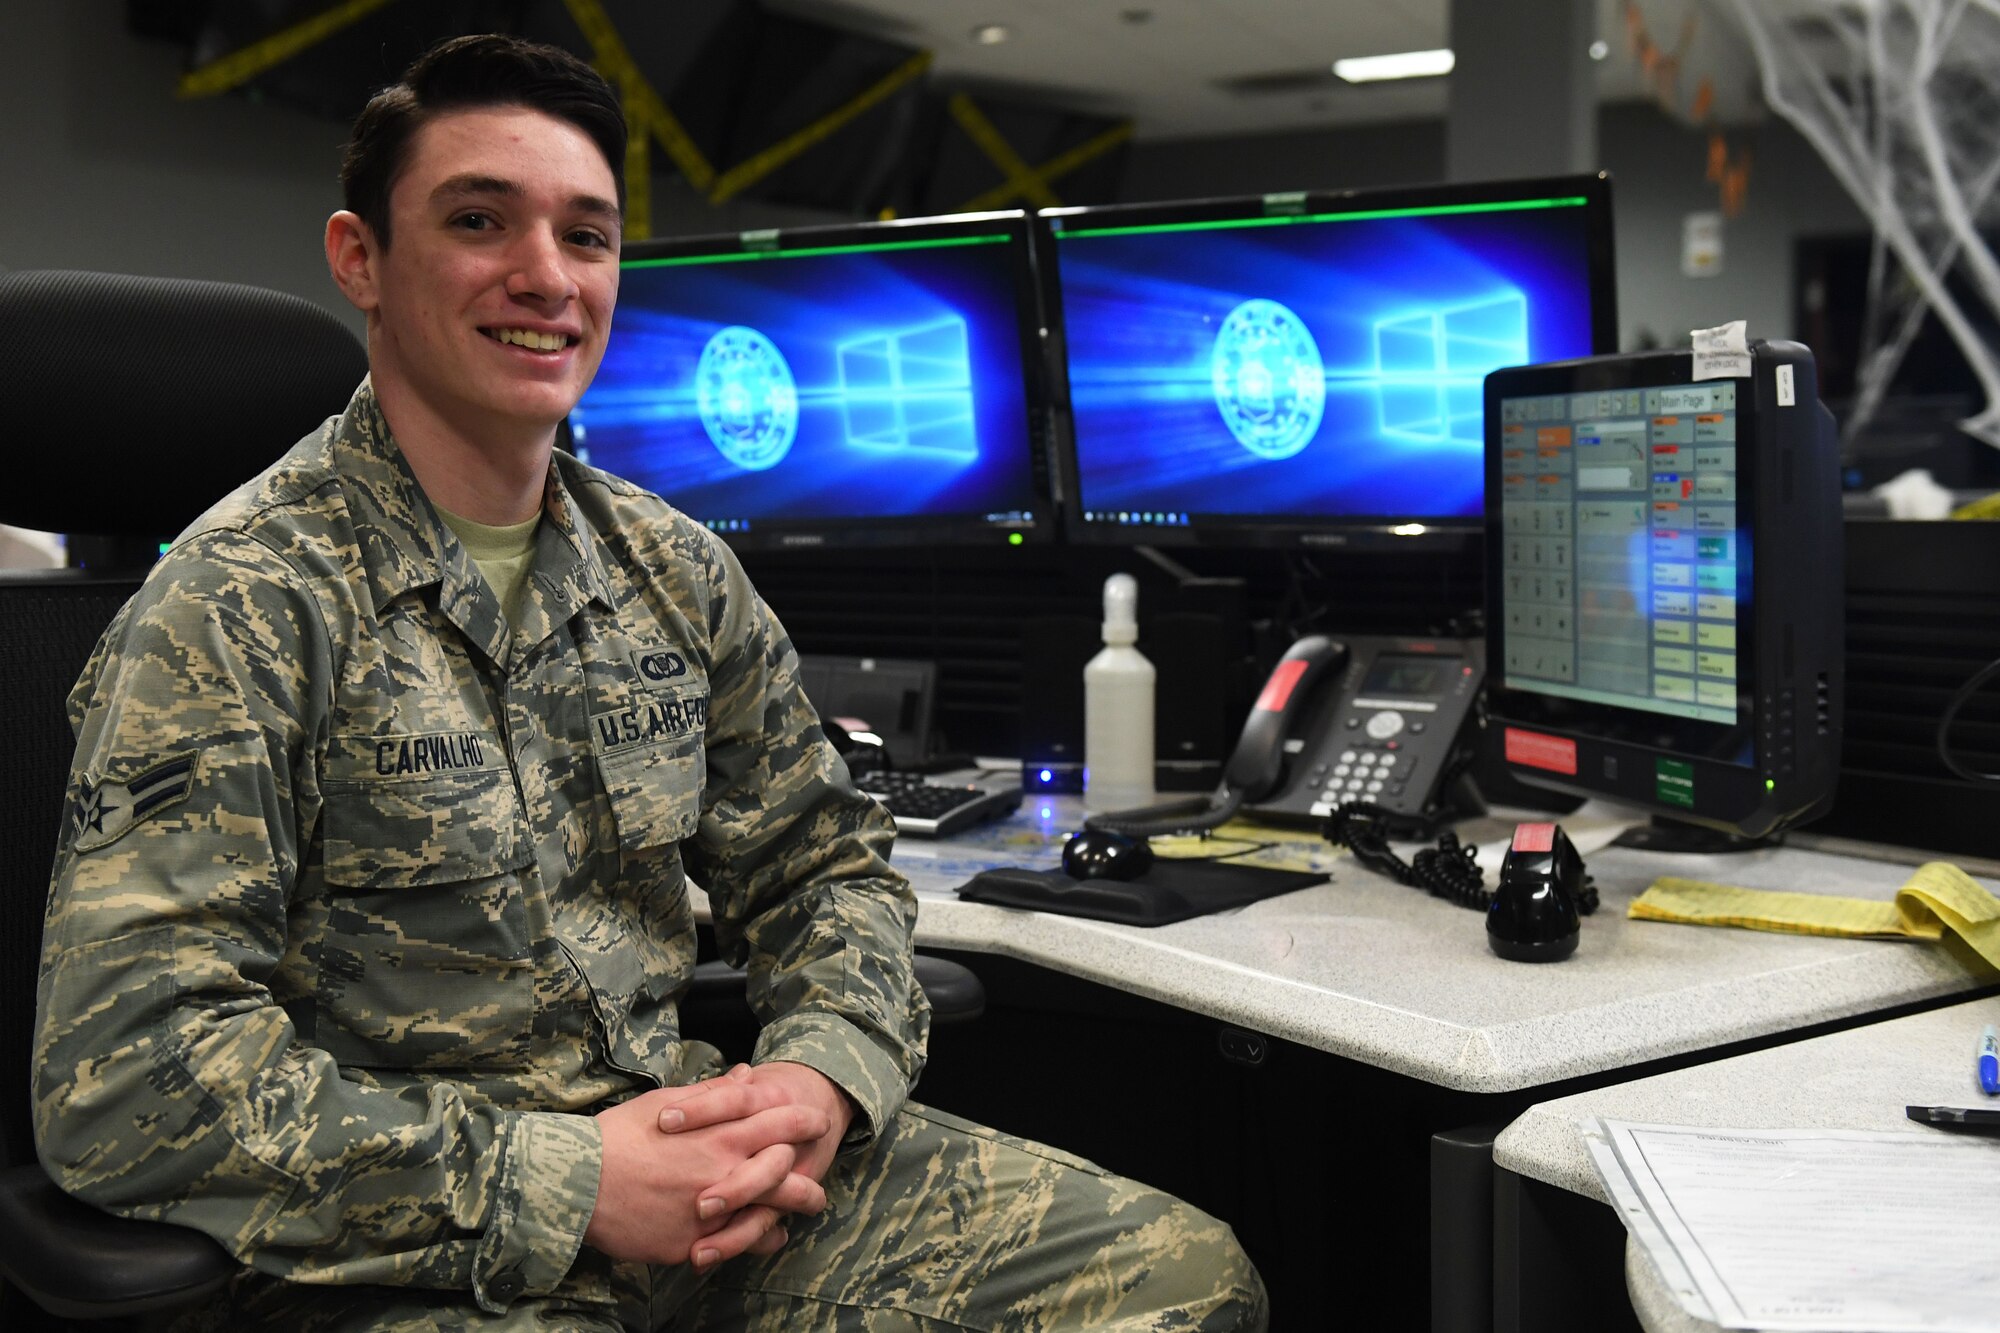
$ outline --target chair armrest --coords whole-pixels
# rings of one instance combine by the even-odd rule
[[[172,1224],[120,1218],[64,1194],[35,1163],[0,1169],[0,1276],[53,1316],[71,1319],[105,1319],[192,1305],[219,1290],[241,1269],[237,1261],[207,1234]]]
[[[975,972],[960,964],[946,959],[919,953],[913,958],[916,981],[931,1003],[934,1025],[945,1026],[970,1021],[983,1015],[986,999],[983,985]]]

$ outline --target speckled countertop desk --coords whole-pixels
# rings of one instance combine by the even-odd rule
[[[1584,1126],[1599,1117],[1644,1123],[1759,1129],[1855,1129],[1929,1135],[1941,1133],[1909,1122],[1903,1111],[1907,1104],[1976,1105],[1983,1101],[1973,1080],[1974,1050],[1985,1023],[2000,1023],[2000,998],[1984,998],[1537,1104],[1511,1124],[1495,1141],[1495,1166],[1609,1204],[1585,1145]],[[1626,1284],[1643,1326],[1655,1333],[1690,1333],[1717,1327],[1684,1312],[1643,1250],[1627,1243]]]
[[[984,864],[1055,867],[1063,840],[1081,819],[1074,797],[1030,799],[1013,818],[950,841],[899,840],[893,859],[919,888],[919,945],[1005,956],[1059,971],[1447,1088],[1476,1093],[1510,1092],[1923,1001],[1970,993],[2000,978],[1940,946],[1896,942],[1837,940],[1629,920],[1625,908],[1664,869],[1660,855],[1593,846],[1590,810],[1563,819],[1585,853],[1604,905],[1583,923],[1579,951],[1561,964],[1533,965],[1503,961],[1486,947],[1483,916],[1402,886],[1328,853],[1331,882],[1171,926],[1142,928],[966,902],[951,891]],[[1889,898],[1910,874],[1906,865],[1788,847],[1719,857],[1674,856],[1671,873],[1749,886]],[[1490,818],[1461,827],[1461,835],[1491,846],[1494,865],[1513,823]]]

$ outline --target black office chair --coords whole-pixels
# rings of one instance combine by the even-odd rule
[[[33,1143],[29,1076],[42,921],[73,746],[65,699],[103,628],[138,585],[157,547],[343,404],[367,367],[355,336],[326,310],[293,296],[239,285],[44,270],[0,275],[0,438],[8,441],[9,484],[0,485],[0,524],[76,534],[71,550],[88,552],[90,568],[0,572],[0,890],[0,1328],[34,1327],[38,1310],[67,1319],[158,1321],[218,1290],[238,1267],[210,1237],[188,1228],[117,1218],[63,1195],[38,1166]],[[976,976],[943,960],[923,959],[918,973],[943,1021],[975,1015],[984,1005]],[[694,1008],[742,1006],[742,980],[707,969]]]
[[[294,296],[232,284],[32,270],[0,276],[0,438],[7,440],[10,484],[0,486],[0,523],[73,534],[72,555],[85,552],[90,568],[0,572],[0,828],[0,1278],[0,1322],[15,1327],[35,1321],[23,1291],[44,1311],[70,1319],[139,1316],[196,1301],[228,1280],[237,1265],[210,1237],[190,1229],[116,1218],[61,1194],[36,1163],[28,1082],[42,919],[73,746],[63,702],[104,626],[137,586],[156,550],[232,487],[249,478],[344,402],[367,367],[360,341],[328,311]]]

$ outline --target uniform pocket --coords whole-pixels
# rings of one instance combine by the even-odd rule
[[[478,878],[525,866],[532,852],[521,835],[518,804],[510,773],[494,770],[390,782],[327,782],[321,817],[325,874],[329,884],[348,889],[396,888]]]
[[[522,831],[511,778],[505,771],[484,771],[394,782],[328,784],[321,816],[323,869],[328,888],[328,910],[319,961],[314,1042],[344,1064],[395,1069],[517,1065],[529,1058],[533,1012],[533,940],[518,875],[533,853]]]
[[[627,754],[599,754],[600,771],[617,828],[620,849],[628,855],[675,844],[692,835],[698,823],[701,795],[706,779],[704,738],[698,734]]]

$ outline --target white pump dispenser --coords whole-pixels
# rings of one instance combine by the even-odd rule
[[[1106,580],[1103,592],[1103,649],[1085,666],[1085,806],[1093,813],[1130,809],[1151,804],[1154,798],[1155,667],[1133,646],[1138,638],[1136,612],[1138,584],[1132,575],[1114,574]]]

